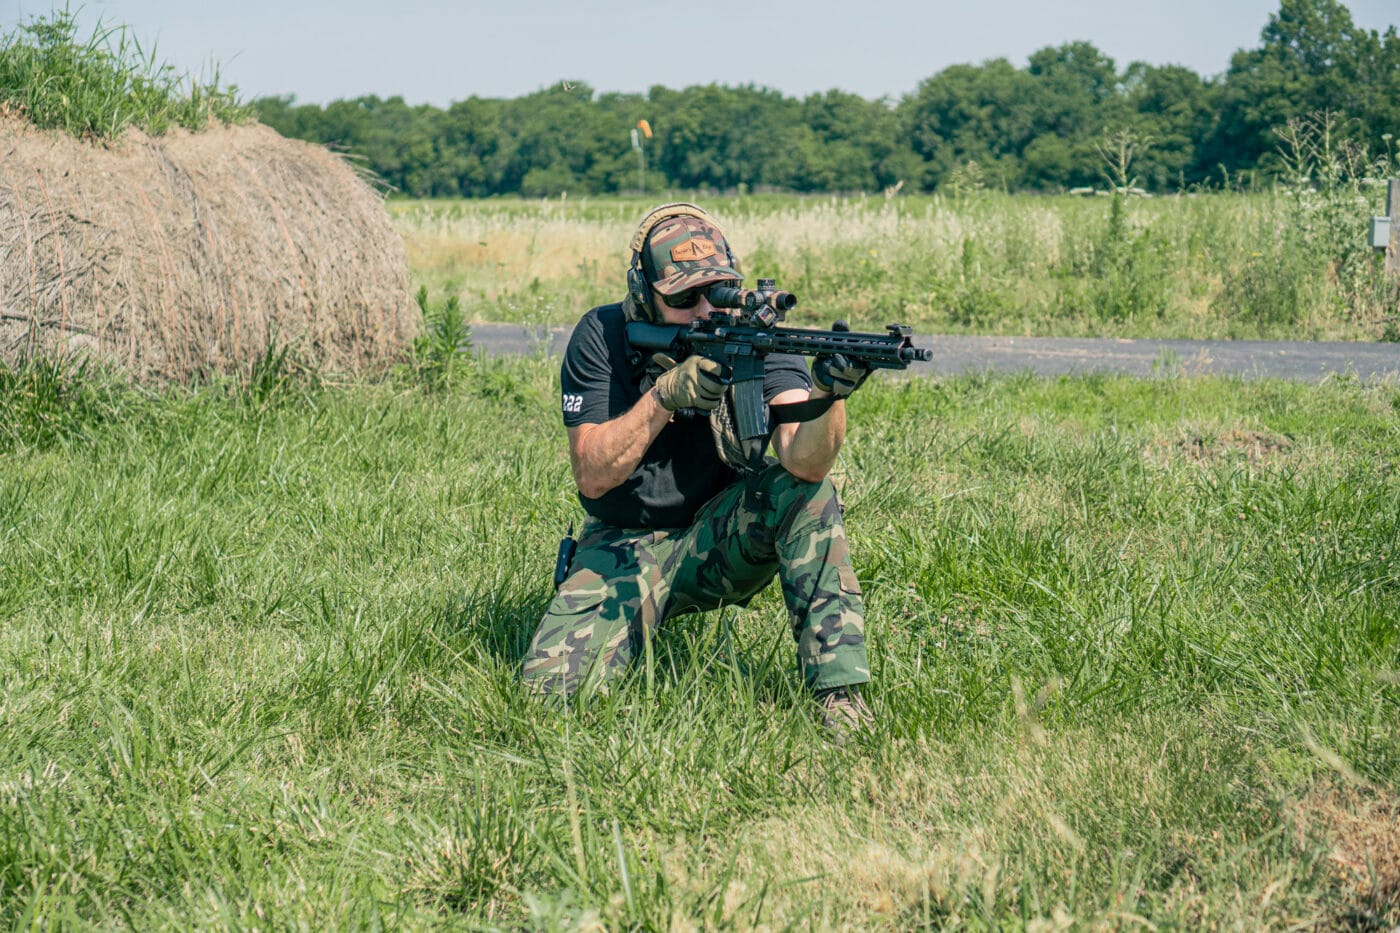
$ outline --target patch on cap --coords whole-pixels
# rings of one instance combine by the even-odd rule
[[[716,255],[717,251],[712,240],[699,237],[693,237],[670,250],[671,259],[677,262],[696,261]]]

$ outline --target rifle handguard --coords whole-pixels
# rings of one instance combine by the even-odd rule
[[[906,369],[912,362],[932,360],[931,350],[913,346],[910,326],[891,323],[883,334],[756,325],[739,321],[727,314],[717,313],[686,325],[668,325],[634,321],[626,324],[626,337],[633,350],[664,353],[677,357],[697,353],[726,365],[736,390],[736,418],[743,440],[766,436],[770,424],[812,420],[826,411],[837,398],[830,396],[792,405],[763,406],[761,390],[765,356],[777,353],[817,357],[842,355],[850,363],[868,369]],[[753,387],[739,391],[745,383]]]

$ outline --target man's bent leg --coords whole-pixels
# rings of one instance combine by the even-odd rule
[[[864,610],[861,589],[852,566],[836,490],[829,478],[816,483],[799,480],[777,466],[766,471],[759,481],[759,504],[772,512],[780,580],[798,650],[798,663],[807,685],[815,690],[867,683],[870,677],[864,634]]]
[[[724,603],[741,602],[767,584],[776,571],[781,580],[804,681],[814,689],[859,684],[869,681],[860,587],[852,567],[835,489],[828,479],[820,483],[802,482],[776,465],[759,476],[752,495],[742,482],[721,494],[704,508],[670,557],[664,572],[672,584],[669,603],[663,604],[667,616],[693,608],[708,609]]]
[[[743,605],[772,581],[779,567],[770,531],[762,527],[762,517],[745,506],[745,486],[741,481],[719,493],[700,510],[691,526],[672,539],[663,563],[663,573],[670,582],[669,599],[662,607],[666,618],[696,610],[707,611],[726,605]]]
[[[650,534],[600,527],[584,529],[569,577],[560,586],[536,632],[522,666],[522,681],[534,693],[570,696],[584,687],[597,687],[629,666],[638,645],[651,633],[658,621],[657,609],[664,583],[647,545]]]

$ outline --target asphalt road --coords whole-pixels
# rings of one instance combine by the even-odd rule
[[[1316,382],[1329,376],[1352,375],[1365,382],[1400,382],[1400,343],[1154,340],[915,335],[915,345],[932,350],[932,362],[913,364],[910,371],[937,375],[984,372],[1011,373],[1028,371],[1047,376],[1100,372],[1148,377],[1178,374],[1206,374]],[[479,324],[471,326],[474,346],[490,355],[546,353],[561,355],[572,329],[565,327],[537,328],[506,324]]]

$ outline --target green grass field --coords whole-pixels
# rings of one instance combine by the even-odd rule
[[[864,583],[879,730],[859,743],[829,744],[797,682],[781,598],[770,590],[747,609],[677,620],[619,689],[583,709],[535,705],[518,688],[518,661],[548,600],[556,540],[578,518],[559,419],[556,360],[467,361],[455,354],[461,320],[571,324],[588,305],[617,299],[631,226],[649,203],[606,201],[393,203],[416,283],[428,287],[441,334],[392,378],[338,384],[271,351],[242,382],[160,390],[126,388],[95,371],[41,363],[0,371],[0,925],[16,929],[1027,929],[1388,929],[1400,923],[1400,388],[1338,379],[1316,386],[1194,378],[878,378],[854,398],[842,469],[854,563]],[[1231,193],[1124,202],[970,193],[950,198],[709,198],[753,275],[773,276],[804,300],[796,323],[913,324],[923,332],[1397,339],[1395,288],[1357,246],[1375,193],[1335,190],[1317,195]],[[241,119],[245,112],[218,82],[185,81],[113,30],[76,44],[67,12],[0,38],[0,111],[83,135]]]
[[[156,393],[12,372],[0,400],[0,925],[16,927],[249,928],[446,927],[687,929],[700,927],[1243,928],[1388,927],[1400,922],[1400,631],[1400,389],[1338,380],[1316,386],[1203,379],[880,378],[856,395],[843,467],[854,560],[867,592],[878,734],[844,749],[826,743],[798,686],[779,594],[767,591],[749,610],[683,618],[660,635],[652,663],[587,710],[536,707],[517,689],[517,661],[549,596],[554,545],[576,508],[557,413],[553,361],[474,362],[455,390],[429,392],[405,379],[330,387],[264,377],[242,392],[217,387]]]

